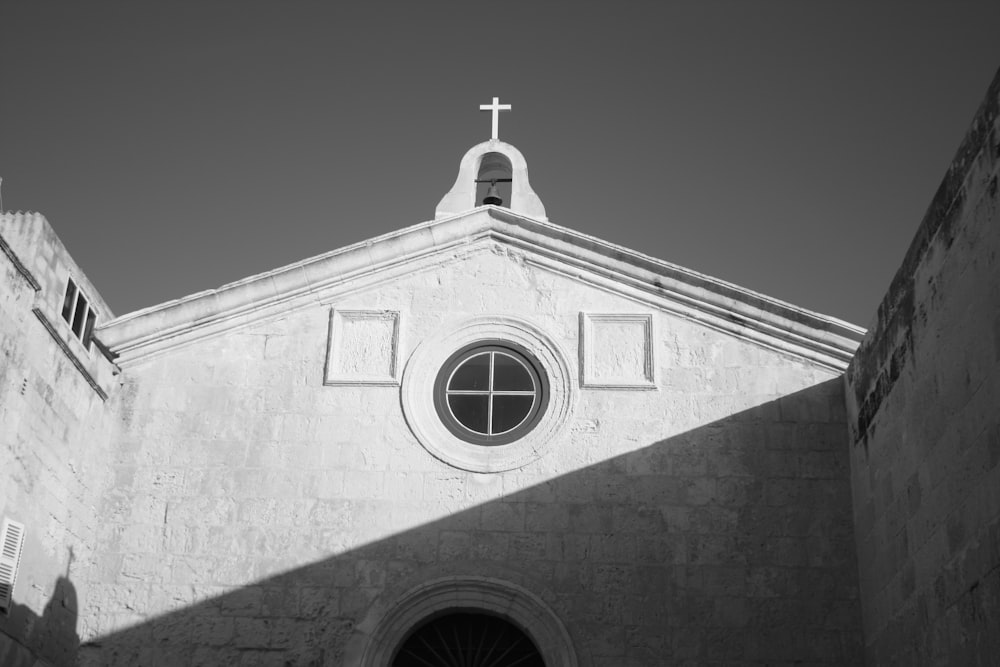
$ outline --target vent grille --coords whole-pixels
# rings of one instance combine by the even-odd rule
[[[0,535],[0,611],[8,611],[10,607],[20,558],[23,545],[25,528],[23,524],[5,518]]]

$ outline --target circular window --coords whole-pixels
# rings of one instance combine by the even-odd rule
[[[536,425],[547,404],[548,388],[544,373],[537,362],[527,351],[512,343],[493,341],[483,341],[468,345],[451,356],[440,369],[434,385],[435,406],[439,416],[451,433],[467,442],[487,446],[503,445],[519,439]]]
[[[543,658],[534,644],[520,629],[500,617],[488,614],[459,612],[438,617],[424,624],[414,631],[398,650],[391,667],[424,667],[431,665],[446,667],[496,667],[510,665],[521,667],[544,667]]]
[[[428,333],[406,362],[401,382],[401,402],[406,422],[419,442],[431,454],[450,465],[470,472],[491,473],[519,468],[540,457],[565,435],[576,397],[576,387],[568,358],[556,340],[530,322],[506,316],[484,316],[447,323],[441,330]]]

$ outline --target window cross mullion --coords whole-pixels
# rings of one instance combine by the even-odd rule
[[[488,411],[487,434],[492,437],[493,433],[493,395],[494,379],[495,351],[491,351],[489,358],[489,375],[488,388],[489,392],[488,403]]]
[[[536,364],[521,351],[490,344],[477,345],[473,344],[454,354],[439,373],[435,388],[435,404],[448,430],[461,439],[480,445],[502,445],[517,439],[537,422],[544,389]]]

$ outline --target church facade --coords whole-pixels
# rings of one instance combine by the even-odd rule
[[[0,216],[2,247],[0,409],[4,547],[12,582],[0,620],[0,663],[14,665],[512,665],[579,666],[851,664],[987,663],[997,646],[1000,479],[995,401],[1000,340],[997,190],[997,85],[996,81],[870,332],[550,223],[518,149],[495,138],[470,149],[433,220],[209,291],[115,318],[40,215]]]

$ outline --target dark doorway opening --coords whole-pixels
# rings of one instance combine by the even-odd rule
[[[398,649],[392,663],[392,667],[545,667],[541,655],[529,637],[513,624],[497,616],[470,612],[451,612],[432,619],[416,627]]]

